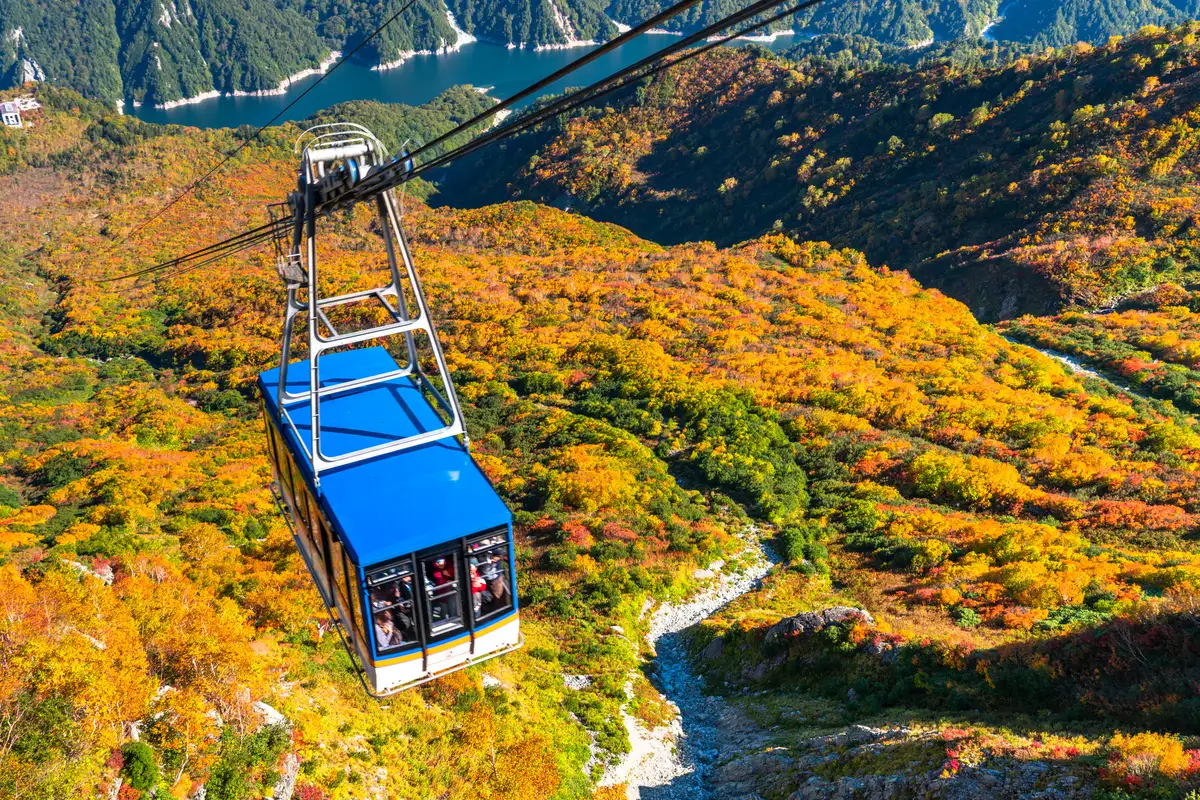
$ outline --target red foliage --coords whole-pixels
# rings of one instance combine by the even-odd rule
[[[585,548],[591,546],[594,542],[592,535],[586,526],[576,521],[569,521],[563,524],[561,529],[564,536],[564,542]]]
[[[1134,377],[1139,373],[1153,369],[1155,365],[1151,362],[1135,357],[1130,357],[1119,361],[1114,364],[1115,369],[1121,375],[1125,377]]]
[[[1151,505],[1137,500],[1098,500],[1093,505],[1085,521],[1087,526],[1120,529],[1177,531],[1195,526],[1197,522],[1197,518],[1177,506],[1161,505]]]
[[[295,787],[293,795],[293,800],[329,800],[330,796],[326,789],[315,784],[309,783],[298,783]]]
[[[602,539],[626,542],[632,542],[637,541],[638,537],[636,533],[629,529],[615,522],[608,522],[602,528],[600,534]]]

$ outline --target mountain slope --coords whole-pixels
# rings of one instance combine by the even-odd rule
[[[1200,27],[1193,23],[1168,32],[1149,32],[1100,49],[1085,46],[996,69],[958,68],[948,64],[862,69],[817,58],[795,62],[743,52],[715,52],[605,106],[516,138],[484,166],[467,158],[444,179],[445,201],[475,204],[513,196],[566,205],[667,243],[709,237],[724,245],[777,229],[862,249],[872,261],[903,269],[961,299],[985,320],[1050,311],[1065,305],[1099,305],[1166,280],[1186,283],[1200,279],[1194,215],[1198,198],[1190,176],[1198,163],[1196,123],[1200,97]]]
[[[344,51],[357,44],[400,8],[398,0],[365,5],[334,0],[243,0],[0,0],[0,85],[13,86],[36,78],[74,89],[94,99],[162,104],[215,91],[223,93],[277,91],[291,75],[317,68],[334,49]],[[800,35],[866,36],[886,46],[920,51],[933,43],[974,42],[983,35],[1040,47],[1086,41],[1102,45],[1110,35],[1132,33],[1143,25],[1176,23],[1200,13],[1196,0],[1103,0],[1097,3],[1074,0],[1026,0],[998,5],[997,0],[908,0],[883,4],[851,0],[830,2],[771,25],[774,32],[796,31]],[[360,54],[371,65],[396,64],[415,52],[437,52],[460,45],[450,14],[464,32],[489,42],[530,47],[566,47],[615,37],[618,23],[632,25],[668,6],[657,0],[420,0]],[[711,23],[741,6],[731,0],[707,0],[664,24],[669,31],[688,31]]]
[[[989,32],[994,38],[1026,41],[1039,45],[1062,46],[1081,41],[1102,44],[1111,36],[1128,34],[1146,25],[1174,25],[1200,16],[1200,3],[1195,0],[1082,0],[1014,0],[1001,4],[1003,11],[1002,17]]]
[[[20,83],[14,67],[24,60],[37,65],[50,82],[74,88],[94,98],[161,104],[216,91],[221,93],[275,91],[297,72],[316,69],[333,50],[345,49],[362,40],[401,7],[397,2],[366,7],[329,1],[316,3],[212,0],[91,0],[83,5],[52,0],[3,0],[0,4],[0,70],[9,72],[9,83]],[[433,51],[455,45],[457,38],[441,0],[420,0],[360,53],[372,64],[389,63],[415,51]],[[62,20],[77,20],[77,25],[63,25]]]
[[[604,12],[606,5],[598,0],[534,0],[514,3],[510,0],[449,0],[448,4],[458,20],[463,20],[465,29],[480,39],[502,44],[525,43],[535,46],[562,46],[570,42],[605,41],[617,35],[617,28]]]
[[[773,26],[775,30],[795,30],[808,34],[862,34],[888,44],[907,46],[962,37],[975,38],[992,17],[996,7],[994,0],[935,0],[928,2],[903,1],[895,3],[828,2],[781,21]],[[664,25],[669,30],[687,30],[711,23],[745,5],[725,0],[710,0],[687,11]],[[671,4],[654,0],[615,0],[610,9],[617,19],[645,19]]]
[[[82,116],[50,91],[41,125],[2,136],[27,157],[0,181],[1,306],[0,661],[0,715],[13,745],[0,753],[0,792],[38,796],[146,791],[239,798],[269,794],[288,764],[299,767],[295,797],[614,798],[624,790],[595,788],[602,769],[631,748],[622,712],[649,728],[672,718],[647,676],[642,642],[649,607],[697,588],[714,559],[736,568],[743,533],[775,536],[784,564],[702,635],[727,643],[708,655],[715,692],[726,692],[771,748],[729,768],[751,792],[782,797],[819,783],[928,765],[940,790],[969,796],[975,769],[1067,778],[1061,793],[1083,798],[1132,774],[1147,788],[1174,797],[1195,786],[1196,663],[1161,629],[1194,610],[1200,583],[1200,438],[1194,418],[1092,382],[978,324],[963,305],[850,251],[773,234],[726,250],[702,243],[663,248],[615,226],[525,202],[461,211],[410,203],[405,221],[470,424],[475,456],[517,515],[524,650],[378,704],[363,697],[266,488],[269,477],[251,387],[254,374],[277,359],[281,290],[266,251],[148,285],[97,282],[253,225],[294,185],[293,125],[270,131],[210,183],[126,247],[113,242],[234,141],[233,132],[159,128],[126,118]],[[1152,693],[1100,695],[1065,704],[1066,689],[1098,678],[1095,660],[1047,659],[1079,648],[1123,624]],[[322,226],[323,270],[330,285],[351,288],[377,277],[379,237],[363,208]],[[877,628],[831,630],[807,652],[800,641],[766,654],[759,634],[799,610],[848,603],[869,609]],[[898,751],[845,750],[861,724],[905,729]],[[769,771],[792,734],[815,737],[820,756]],[[1035,716],[1014,715],[1004,703],[1027,686],[1056,699]],[[281,711],[292,731],[263,725],[256,700]],[[1113,736],[1113,716],[1140,738]],[[140,747],[127,733],[142,719]],[[863,679],[846,687],[849,664]]]

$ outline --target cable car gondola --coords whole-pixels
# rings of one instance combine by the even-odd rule
[[[381,288],[330,297],[319,297],[315,222],[334,195],[389,161],[381,142],[362,126],[339,123],[310,129],[296,146],[302,151],[298,191],[289,197],[293,220],[290,241],[278,243],[278,271],[288,287],[280,366],[261,374],[258,382],[277,497],[297,544],[370,695],[391,694],[520,647],[511,514],[471,456],[462,414],[390,191],[375,198],[391,279]],[[373,327],[338,331],[327,316],[330,309],[357,303],[373,304],[386,321]],[[307,360],[290,361],[292,336],[298,319],[307,326]],[[404,365],[376,341],[389,337],[401,340]],[[419,343],[426,347],[442,388],[422,369]]]

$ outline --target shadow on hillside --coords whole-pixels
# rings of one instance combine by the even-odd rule
[[[610,148],[604,127],[582,128],[583,150],[567,150],[579,163],[542,177],[527,177],[560,129],[554,126],[516,137],[500,151],[455,162],[436,203],[473,206],[515,198],[562,204],[665,245],[708,239],[723,247],[781,228],[801,239],[817,239],[863,251],[871,263],[922,273],[918,279],[969,304],[984,321],[1044,311],[1062,304],[1057,290],[1013,283],[987,290],[987,284],[1005,271],[982,248],[1002,250],[1049,219],[1068,212],[1105,221],[1111,190],[1104,176],[1074,169],[1052,142],[1057,127],[1072,126],[1071,155],[1089,156],[1099,138],[1089,123],[1099,110],[1135,98],[1155,68],[1129,69],[1125,61],[1099,47],[1088,56],[1071,54],[968,75],[941,64],[915,70],[881,69],[859,72],[809,65],[803,86],[791,85],[786,77],[746,78],[754,70],[733,68],[732,54],[714,54],[681,70],[683,74],[651,91],[629,92],[606,101],[613,108],[636,106],[667,128],[631,166],[627,184],[619,189],[580,166]],[[1196,67],[1178,68],[1142,118],[1128,124],[1120,135],[1135,141],[1140,132],[1193,107],[1197,90]],[[1152,51],[1154,39],[1133,39],[1121,45],[1130,56]],[[1064,165],[1060,173],[1044,168],[1030,184],[1032,165],[1045,161]],[[931,262],[940,254],[957,252],[960,264]]]
[[[779,663],[762,679],[765,685],[812,692],[839,699],[853,691],[852,711],[866,714],[897,706],[956,712],[971,710],[1034,714],[1051,713],[1065,718],[1116,721],[1184,733],[1200,733],[1200,613],[1176,611],[1132,619],[1114,619],[1099,625],[1052,636],[981,649],[924,639],[895,645],[889,636],[878,634],[849,649],[844,636],[800,635],[769,652],[751,646],[757,659],[776,659]],[[765,630],[747,632],[746,644],[757,645]]]

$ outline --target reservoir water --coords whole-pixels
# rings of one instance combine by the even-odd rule
[[[451,53],[415,56],[393,69],[378,72],[352,60],[342,66],[282,117],[281,121],[304,119],[319,110],[343,101],[367,99],[414,105],[424,104],[449,87],[459,84],[487,87],[489,96],[502,99],[575,60],[597,46],[556,50],[510,49],[505,46],[474,41]],[[143,106],[131,112],[145,121],[203,127],[229,127],[264,124],[320,77],[312,75],[291,85],[286,94],[275,96],[219,97],[166,110]],[[595,81],[676,41],[675,35],[645,34],[578,70],[565,80],[546,89],[553,92]],[[796,37],[784,35],[765,45],[776,50],[787,49]]]

